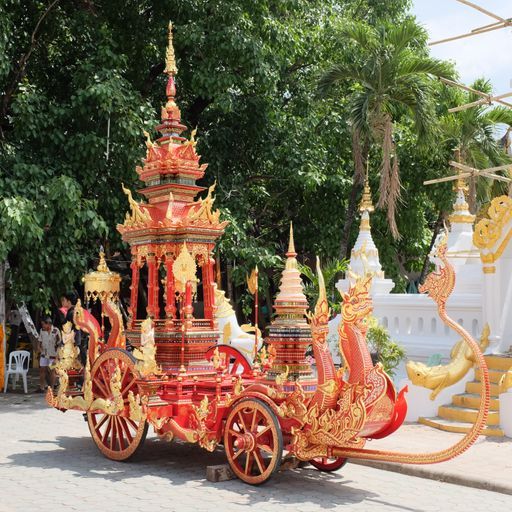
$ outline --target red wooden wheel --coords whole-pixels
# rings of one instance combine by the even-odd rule
[[[208,349],[206,353],[206,357],[209,361],[213,356],[214,352],[217,347],[220,357],[222,358],[224,367],[228,368],[228,375],[239,375],[251,373],[252,369],[250,363],[242,352],[232,346],[219,344],[220,345],[213,346]]]
[[[226,421],[224,435],[224,445],[228,461],[233,471],[242,481],[254,485],[265,483],[279,467],[281,462],[283,447],[282,433],[276,416],[268,405],[258,399],[246,398],[236,403],[231,410]]]
[[[90,432],[95,443],[102,454],[108,458],[119,461],[126,460],[133,456],[143,443],[147,433],[148,426],[146,421],[134,421],[129,418],[128,394],[130,390],[136,395],[138,391],[136,383],[137,373],[135,369],[135,358],[125,350],[115,348],[107,350],[98,357],[94,363],[91,371],[92,389],[94,398],[111,399],[113,395],[110,382],[111,377],[118,366],[121,372],[121,393],[125,406],[124,410],[116,415],[112,415],[102,412],[87,412],[87,418]]]
[[[337,470],[343,467],[347,463],[348,459],[341,457],[335,458],[319,457],[309,461],[309,463],[317,469],[324,472],[332,472]]]

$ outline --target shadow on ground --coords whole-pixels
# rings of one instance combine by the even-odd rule
[[[145,445],[135,458],[127,462],[116,462],[105,459],[96,448],[91,438],[58,437],[55,442],[57,446],[50,450],[34,450],[33,444],[54,444],[54,441],[21,440],[19,444],[24,443],[33,446],[25,451],[8,456],[7,463],[1,466],[14,468],[25,467],[44,470],[53,469],[71,473],[78,478],[90,478],[102,481],[133,483],[147,474],[157,481],[161,479],[162,490],[169,485],[180,486],[188,484],[187,489],[190,493],[190,482],[195,487],[215,488],[219,486],[239,495],[246,505],[257,505],[270,500],[277,503],[296,504],[298,511],[305,502],[321,504],[322,508],[335,508],[341,505],[366,501],[394,506],[398,510],[418,510],[383,501],[380,495],[371,490],[371,481],[368,482],[368,489],[361,489],[353,486],[349,478],[351,465],[345,466],[343,470],[337,473],[322,473],[311,467],[277,473],[264,485],[256,487],[245,484],[238,480],[216,483],[205,480],[206,466],[227,463],[222,448],[210,454],[196,446],[179,442],[167,443],[154,438],[146,440]]]

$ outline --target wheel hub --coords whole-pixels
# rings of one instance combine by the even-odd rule
[[[252,433],[248,432],[240,435],[234,442],[234,446],[240,450],[249,451],[253,451],[256,445],[256,441],[255,437]]]

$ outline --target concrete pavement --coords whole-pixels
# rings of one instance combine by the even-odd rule
[[[499,438],[480,436],[474,445],[463,454],[449,461],[438,464],[426,465],[411,465],[387,463],[371,461],[354,461],[352,462],[371,467],[393,471],[400,473],[504,493],[512,495],[512,439],[507,437]],[[367,448],[376,449],[385,449],[406,452],[424,453],[441,450],[456,443],[464,435],[446,432],[418,424],[406,424],[388,438],[372,441],[367,444]]]
[[[192,445],[162,442],[153,437],[149,438],[138,459],[132,462],[117,463],[104,458],[93,444],[81,414],[73,411],[62,413],[48,408],[41,395],[27,396],[9,393],[0,397],[0,429],[3,437],[0,446],[0,512],[23,512],[30,510],[60,512],[66,510],[124,512],[162,509],[168,511],[239,511],[254,507],[267,512],[330,510],[379,511],[463,511],[486,507],[501,510],[512,505],[512,496],[423,479],[349,463],[338,472],[328,474],[319,472],[311,467],[278,473],[265,486],[251,487],[237,480],[218,483],[208,482],[205,477],[207,465],[225,463],[223,450],[210,454]],[[408,431],[413,437],[413,444],[422,445],[421,432],[413,426],[404,428],[400,442],[404,442]],[[467,468],[473,459],[470,451],[465,457],[470,457],[461,465]],[[506,450],[509,445],[502,442],[496,451]],[[479,460],[481,469],[486,461]],[[489,445],[485,444],[479,450],[485,450]],[[505,470],[503,465],[496,472]]]

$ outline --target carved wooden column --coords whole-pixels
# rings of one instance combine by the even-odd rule
[[[129,319],[129,329],[134,329],[134,323],[137,317],[138,295],[138,290],[140,274],[140,269],[139,264],[137,260],[137,256],[133,255],[131,264],[132,276],[130,290],[131,291],[130,296]]]
[[[214,285],[214,270],[215,260],[208,256],[203,263],[203,270],[202,274],[203,278],[203,286],[204,308],[205,318],[209,319],[213,319],[214,313],[214,309],[215,301],[213,283]]]
[[[165,311],[168,325],[171,327],[173,326],[173,321],[176,317],[175,285],[173,270],[174,261],[171,254],[167,253],[165,261],[166,273],[166,302]]]
[[[148,298],[147,313],[154,319],[159,319],[158,293],[159,289],[158,282],[158,261],[154,253],[150,253],[147,257],[148,275]]]

